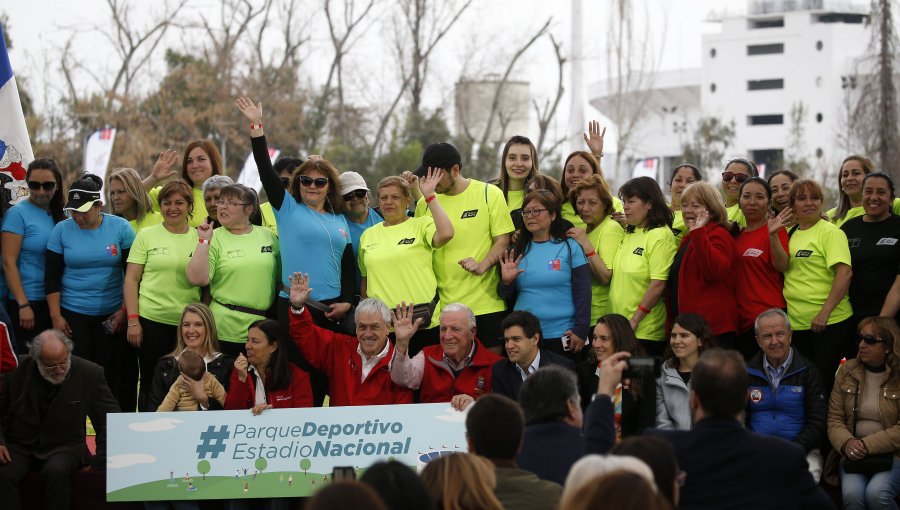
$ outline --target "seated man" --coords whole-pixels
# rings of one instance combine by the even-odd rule
[[[361,301],[355,310],[356,337],[334,332],[317,326],[305,306],[310,294],[309,276],[296,273],[291,276],[290,300],[291,304],[290,331],[291,337],[305,359],[315,368],[327,374],[329,386],[330,406],[344,406],[402,404],[413,403],[413,395],[411,391],[392,382],[389,366],[394,353],[394,346],[387,340],[391,322],[389,309],[381,300],[368,298]],[[414,331],[406,320],[407,327],[395,326],[395,332],[399,340],[404,337],[407,344]]]
[[[538,368],[556,364],[574,371],[575,367],[572,361],[564,357],[541,348],[540,343],[543,338],[539,319],[530,312],[522,310],[518,310],[510,313],[503,321],[501,326],[504,337],[504,345],[509,359],[502,359],[493,366],[492,392],[506,396],[512,399],[517,399],[519,391],[525,378],[539,369]]]
[[[517,458],[517,463],[521,468],[534,472],[541,479],[563,484],[571,466],[585,454],[585,440],[581,432],[583,417],[578,388],[574,372],[559,365],[553,365],[539,369],[524,381],[519,395],[519,402],[524,412],[525,422],[525,430],[522,450]]]
[[[440,344],[427,346],[411,360],[408,354],[409,341],[412,335],[401,335],[396,331],[398,327],[405,330],[411,316],[397,317],[399,326],[394,326],[397,338],[394,357],[390,369],[392,380],[397,384],[413,390],[420,389],[420,401],[424,403],[449,402],[455,409],[462,410],[480,396],[492,392],[492,367],[501,357],[485,348],[476,337],[476,319],[471,309],[461,303],[451,303],[443,308],[440,318],[439,332]],[[418,328],[421,319],[417,319],[411,328],[413,332]]]
[[[71,474],[82,466],[88,452],[85,440],[85,421],[88,416],[96,432],[96,455],[91,462],[93,469],[106,470],[106,414],[119,411],[118,404],[107,385],[101,366],[72,355],[74,346],[71,340],[58,330],[47,330],[35,337],[30,345],[30,356],[24,357],[16,370],[3,374],[0,389],[0,499],[7,510],[23,509],[19,494],[19,482],[31,469],[40,470],[44,485],[45,506],[49,508],[69,508],[71,496]]]
[[[799,444],[806,453],[810,471],[816,481],[821,477],[822,461],[819,449],[826,436],[827,403],[819,374],[815,365],[791,347],[792,332],[787,313],[774,307],[760,314],[755,321],[756,339],[761,350],[748,363],[750,386],[746,420],[750,429],[761,434],[774,435]]]
[[[515,458],[521,449],[524,427],[524,414],[516,402],[504,396],[492,394],[479,399],[470,409],[466,417],[466,433],[469,452],[486,457],[495,465],[496,483],[494,493],[506,509],[549,509],[558,506],[562,488],[559,484],[539,479],[534,473],[520,468],[516,465]]]

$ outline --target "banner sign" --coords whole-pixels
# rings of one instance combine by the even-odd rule
[[[106,174],[114,144],[116,133],[116,128],[103,128],[95,131],[87,139],[84,150],[84,171],[101,177],[105,182]]]
[[[249,410],[202,412],[138,413],[108,414],[107,501],[139,501],[229,499],[308,496],[329,482],[334,467],[352,467],[357,473],[378,462],[392,459],[419,469],[430,460],[445,454],[466,451],[465,413],[454,410],[448,403],[289,409],[270,409],[254,417]]]

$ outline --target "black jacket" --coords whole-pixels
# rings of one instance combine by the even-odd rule
[[[521,375],[515,364],[505,358],[493,364],[492,371],[492,392],[506,396],[514,400],[518,400],[518,395],[523,383]],[[540,355],[539,368],[551,365],[560,365],[574,372],[575,366],[572,361],[564,357],[544,349],[539,349]]]
[[[621,428],[622,438],[641,434],[646,429],[654,426],[656,417],[656,385],[654,380],[648,381],[641,381],[641,394],[640,398],[635,398],[633,392],[629,390],[623,390]],[[586,411],[593,397],[597,392],[599,378],[596,373],[597,367],[595,362],[586,361],[578,364],[576,370],[578,377],[582,409]]]
[[[147,409],[153,412],[157,409],[180,374],[176,359],[169,354],[161,358],[156,365],[148,398]],[[230,377],[234,362],[234,357],[222,354],[207,365],[207,371],[213,375],[223,386],[227,392],[230,381]],[[210,399],[210,409],[223,409],[215,399]]]

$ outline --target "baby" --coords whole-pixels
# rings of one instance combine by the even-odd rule
[[[187,378],[196,381],[202,380],[206,394],[209,398],[217,400],[220,404],[224,404],[226,393],[221,383],[213,376],[203,377],[206,373],[206,365],[204,360],[199,354],[185,349],[178,358],[179,369],[181,374],[172,385],[167,395],[156,411],[162,412],[173,411],[197,411],[199,404],[190,392],[182,387]]]

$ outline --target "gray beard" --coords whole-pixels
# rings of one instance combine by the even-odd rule
[[[51,384],[56,385],[61,385],[66,379],[71,368],[71,358],[70,356],[68,366],[65,373],[60,376],[58,382],[53,375],[46,371],[40,363],[37,363],[37,367],[40,374],[42,378]]]

